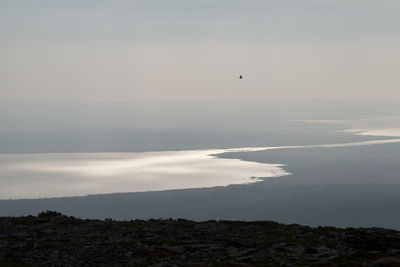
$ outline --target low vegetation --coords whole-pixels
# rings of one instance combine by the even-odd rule
[[[299,225],[285,225],[268,221],[252,222],[218,221],[195,222],[182,219],[117,221],[111,220],[84,220],[66,216],[52,211],[46,211],[36,216],[0,218],[0,266],[141,266],[145,265],[170,266],[202,266],[206,265],[225,266],[245,265],[250,266],[322,266],[400,266],[400,232],[381,228],[351,228],[343,229],[331,227],[312,228]]]

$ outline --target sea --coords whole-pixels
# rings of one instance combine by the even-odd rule
[[[316,226],[361,227],[383,227],[400,229],[400,216],[398,212],[400,201],[400,116],[396,103],[387,103],[313,100],[251,101],[247,102],[146,103],[126,102],[108,103],[3,103],[0,122],[3,126],[0,132],[0,216],[13,216],[35,214],[43,210],[56,210],[66,214],[83,218],[146,219],[151,218],[183,218],[200,221],[209,220],[267,220]]]

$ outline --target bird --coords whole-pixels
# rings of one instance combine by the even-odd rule
[[[243,79],[243,76],[241,75],[240,74],[239,79]]]

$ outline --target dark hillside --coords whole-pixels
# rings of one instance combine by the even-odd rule
[[[101,265],[130,266],[156,265],[160,266],[249,265],[284,265],[373,266],[400,266],[400,232],[381,228],[350,228],[344,229],[329,227],[312,228],[299,225],[285,225],[269,221],[251,222],[229,221],[217,221],[195,222],[181,219],[175,220],[122,221],[104,220],[84,220],[65,216],[55,212],[44,212],[37,216],[0,218],[0,266],[38,266],[97,266]]]

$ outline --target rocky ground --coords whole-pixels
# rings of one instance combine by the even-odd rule
[[[55,212],[43,212],[37,216],[0,218],[0,266],[145,266],[149,265],[164,266],[203,266],[207,265],[226,266],[244,265],[257,266],[308,266],[312,265],[341,266],[400,266],[400,232],[381,228],[353,228],[341,229],[330,227],[311,228],[299,225],[285,225],[269,221],[255,222],[218,221],[195,222],[186,220],[154,220],[142,221],[85,220],[64,216]]]

